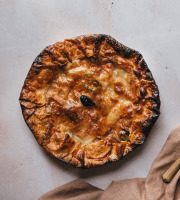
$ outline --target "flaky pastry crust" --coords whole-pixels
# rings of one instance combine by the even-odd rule
[[[140,53],[123,45],[108,35],[95,34],[93,35],[87,35],[65,40],[46,47],[37,57],[32,65],[24,83],[19,99],[25,121],[35,136],[39,144],[55,157],[78,167],[93,167],[97,165],[102,165],[110,161],[116,161],[126,155],[136,147],[144,142],[151,128],[159,116],[160,101],[158,88],[146,63]],[[93,102],[90,106],[83,104],[80,98],[82,95],[89,98]]]

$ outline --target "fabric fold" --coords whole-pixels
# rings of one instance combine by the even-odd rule
[[[39,200],[65,200],[69,199],[78,200],[85,200],[83,199],[91,200],[98,199],[101,194],[102,194],[103,190],[91,185],[80,179],[73,181],[62,186],[56,188],[40,197]]]

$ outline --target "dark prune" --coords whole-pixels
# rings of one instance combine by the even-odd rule
[[[85,106],[92,106],[96,104],[90,99],[90,98],[85,95],[81,95],[80,97],[81,103]]]

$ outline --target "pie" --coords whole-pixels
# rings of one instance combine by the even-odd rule
[[[35,59],[25,80],[19,99],[21,106],[23,115],[26,122],[40,145],[45,148],[47,152],[59,159],[76,166],[88,168],[119,160],[145,141],[151,128],[159,116],[160,101],[158,88],[152,75],[145,61],[140,53],[125,46],[108,35],[95,34],[93,35],[86,35],[64,40],[63,42],[58,42],[45,48]]]

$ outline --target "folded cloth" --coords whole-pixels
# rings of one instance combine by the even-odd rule
[[[76,180],[64,185],[57,188],[45,194],[38,199],[41,200],[180,200],[180,179],[179,181],[180,173],[180,169],[177,173],[173,179],[169,184],[163,182],[162,175],[170,166],[180,155],[180,126],[171,132],[166,142],[161,151],[153,163],[149,172],[147,178],[138,178],[120,181],[113,181],[108,188],[104,191],[98,188],[91,185],[80,179]]]

